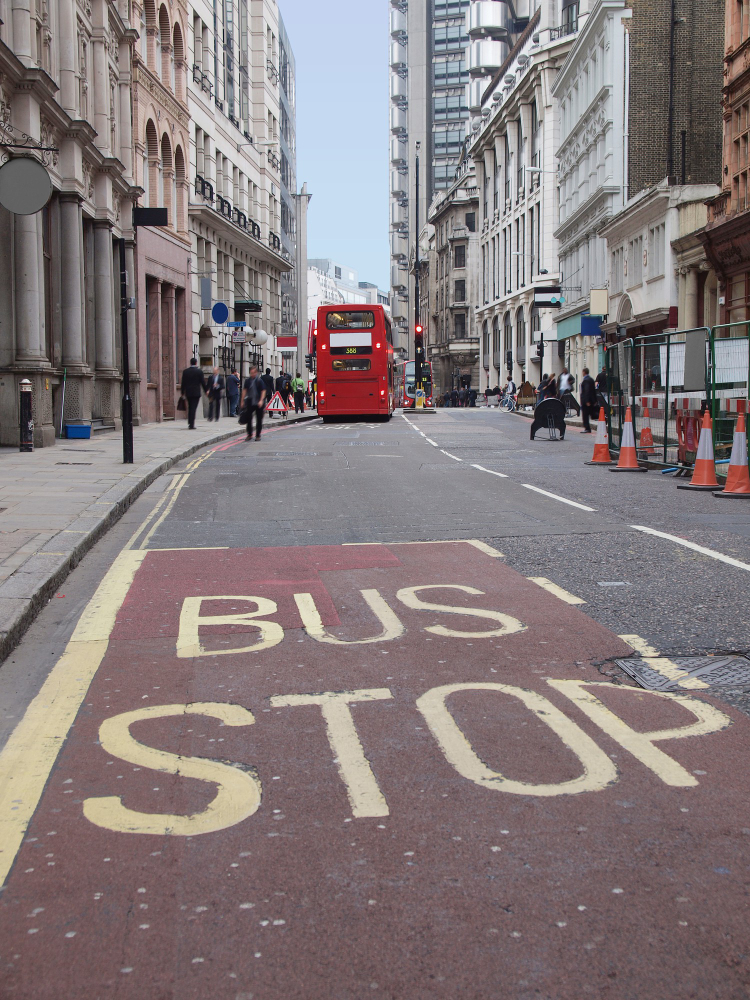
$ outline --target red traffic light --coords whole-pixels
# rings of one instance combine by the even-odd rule
[[[416,325],[415,329],[415,333],[419,335],[423,334],[423,327],[420,325]]]

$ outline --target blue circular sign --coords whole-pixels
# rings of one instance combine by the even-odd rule
[[[212,309],[212,317],[215,323],[219,325],[223,325],[227,322],[229,315],[229,310],[225,302],[217,302]]]

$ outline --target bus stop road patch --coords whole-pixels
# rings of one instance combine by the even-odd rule
[[[5,886],[0,903],[2,995],[27,1000],[173,1000],[298,1000],[379,996],[408,1000],[550,997],[556,1000],[744,996],[749,979],[745,889],[748,836],[748,722],[698,693],[657,692],[604,683],[595,662],[632,653],[621,639],[475,545],[463,542],[275,549],[123,552],[105,578],[51,677],[0,757],[5,787],[0,846]]]

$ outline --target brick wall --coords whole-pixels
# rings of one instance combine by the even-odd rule
[[[674,116],[671,140],[672,151],[670,169],[669,110],[671,0],[631,0],[633,14],[630,26],[629,197],[672,174],[680,184],[683,178],[682,132],[685,131],[684,182],[689,183],[721,183],[722,145],[722,118],[721,103],[723,79],[725,0],[675,0],[673,91],[674,99]]]

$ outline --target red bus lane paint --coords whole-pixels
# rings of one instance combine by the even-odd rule
[[[395,407],[395,371],[391,324],[381,305],[355,307],[325,306],[318,309],[317,363],[318,413],[325,421],[346,419],[359,416],[376,416],[383,420],[389,420]]]
[[[614,999],[742,995],[748,936],[745,899],[747,769],[736,766],[750,751],[749,721],[694,693],[673,695],[604,683],[593,662],[631,654],[630,646],[578,610],[468,541],[417,545],[360,545],[219,552],[182,550],[126,552],[93,599],[53,681],[17,728],[11,798],[4,800],[1,847],[11,851],[0,907],[4,995],[55,1000],[100,997],[235,1000],[237,996],[306,1000],[377,995],[400,998],[553,996],[562,1000],[606,994]],[[29,826],[15,848],[12,836],[25,809]],[[9,760],[0,754],[4,785]]]

